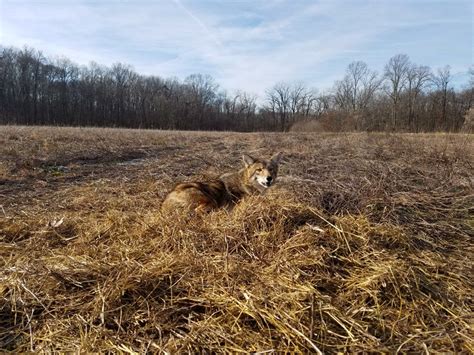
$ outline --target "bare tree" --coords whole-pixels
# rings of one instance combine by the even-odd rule
[[[440,100],[441,112],[440,121],[440,125],[443,129],[448,130],[452,130],[452,123],[448,122],[447,114],[448,94],[449,89],[448,86],[451,79],[450,68],[449,64],[445,67],[438,69],[437,74],[433,76],[433,82],[435,86],[440,94],[441,99]]]
[[[237,121],[241,123],[245,130],[254,130],[256,125],[255,118],[257,107],[256,101],[258,96],[251,94],[245,92],[239,91],[237,95],[237,104],[238,112]]]
[[[359,61],[354,61],[347,67],[345,77],[341,80],[336,82],[334,89],[334,100],[338,108],[346,111],[346,118],[351,117],[354,122],[356,129],[361,129],[363,122],[367,117],[367,108],[374,99],[376,93],[380,86],[381,82],[376,72],[369,69],[366,63]]]
[[[474,88],[474,65],[471,65],[471,66],[468,71],[469,75],[469,83],[468,85],[472,88]]]
[[[429,83],[432,78],[431,69],[426,66],[422,66],[411,64],[408,69],[407,74],[408,107],[408,126],[410,130],[418,130],[418,127],[414,127],[415,121],[415,109],[417,102],[417,100],[424,87]]]
[[[291,88],[288,84],[284,83],[279,83],[266,92],[267,98],[267,104],[270,111],[271,111],[274,118],[275,122],[279,122],[280,130],[285,131],[288,127],[288,118],[290,110],[291,102]]]
[[[117,63],[112,66],[110,73],[110,78],[114,87],[113,95],[111,99],[113,110],[115,117],[115,125],[123,125],[125,121],[130,120],[126,116],[129,103],[130,105],[130,90],[133,85],[133,81],[136,79],[136,75],[133,71],[132,67],[121,63]]]
[[[408,79],[408,73],[410,66],[409,56],[403,54],[398,54],[389,59],[389,62],[386,64],[384,72],[384,78],[388,84],[386,90],[388,95],[392,101],[392,114],[391,127],[393,131],[397,128],[399,111],[399,106],[402,92],[406,87]]]
[[[291,118],[294,123],[294,121],[296,116],[303,111],[304,113],[304,105],[306,100],[307,90],[306,86],[300,82],[293,85],[290,90],[290,104]]]
[[[359,61],[350,63],[346,71],[346,74],[342,80],[336,82],[334,93],[336,104],[343,109],[353,111],[364,109],[367,107],[380,85],[380,80],[379,80],[376,72],[369,69],[366,63]]]
[[[306,117],[310,116],[314,116],[316,117],[320,115],[322,111],[322,107],[321,102],[319,99],[318,90],[314,88],[307,90],[303,99],[302,105],[305,118]]]
[[[185,79],[185,83],[188,89],[189,99],[186,104],[190,106],[190,111],[187,112],[196,125],[203,126],[205,117],[206,110],[212,103],[212,102],[216,97],[216,92],[218,88],[218,85],[210,75],[194,74],[189,76]]]

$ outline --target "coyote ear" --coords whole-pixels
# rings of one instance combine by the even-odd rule
[[[250,156],[246,154],[243,154],[242,158],[245,165],[245,167],[247,167],[255,162],[255,159]]]
[[[279,153],[274,154],[271,159],[271,163],[274,164],[278,165],[280,163],[282,155],[282,152],[277,152]]]

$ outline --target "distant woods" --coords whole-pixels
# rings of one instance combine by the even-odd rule
[[[0,48],[0,124],[92,126],[193,130],[272,131],[305,130],[309,127],[330,131],[355,130],[426,132],[431,131],[460,131],[465,123],[467,111],[474,105],[474,68],[470,71],[471,79],[462,89],[454,90],[449,66],[434,71],[429,67],[412,63],[406,55],[401,54],[390,58],[382,73],[373,72],[364,62],[357,61],[350,64],[342,78],[334,83],[330,90],[322,92],[299,83],[279,83],[266,91],[265,97],[258,99],[255,95],[240,91],[231,94],[220,88],[213,78],[207,75],[195,74],[182,81],[138,74],[130,66],[118,63],[108,67],[93,63],[87,66],[79,66],[67,59],[49,59],[38,50],[28,49]]]

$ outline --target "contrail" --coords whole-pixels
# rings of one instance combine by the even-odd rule
[[[198,18],[181,3],[180,0],[173,0],[176,4],[202,28],[217,46],[221,46],[222,44],[221,43],[211,30]]]

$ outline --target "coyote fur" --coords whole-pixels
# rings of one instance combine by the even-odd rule
[[[236,172],[223,174],[219,178],[211,180],[199,182],[186,182],[177,184],[171,192],[166,197],[162,205],[162,210],[167,211],[172,211],[182,207],[199,212],[206,212],[220,207],[233,205],[247,195],[261,194],[274,184],[277,177],[278,169],[282,153],[277,153],[269,160],[257,159],[245,154],[243,156],[244,167],[240,170]]]

